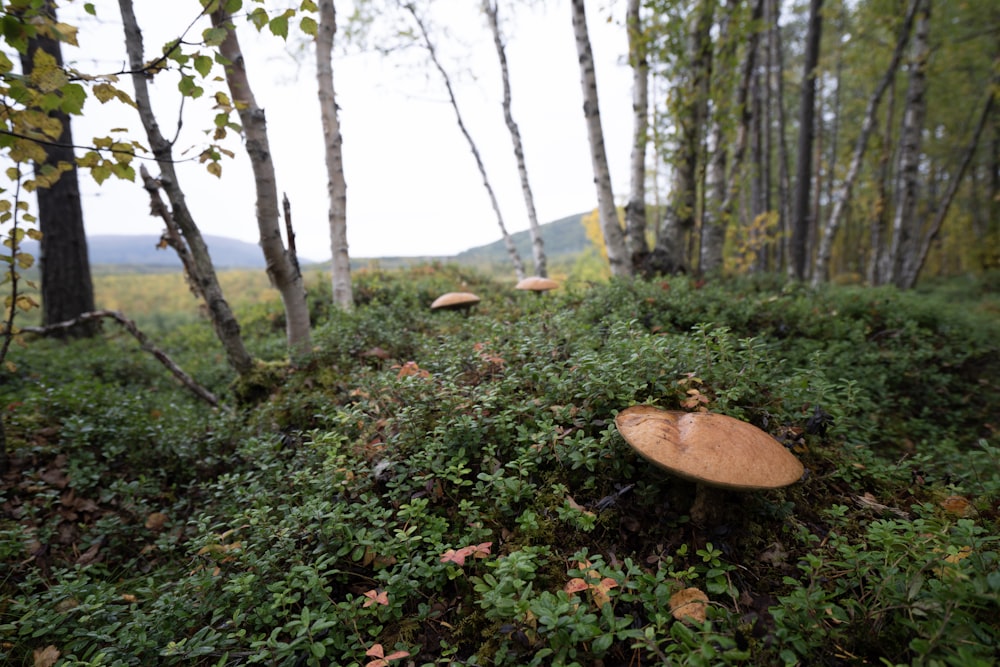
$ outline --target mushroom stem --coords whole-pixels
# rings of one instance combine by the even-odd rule
[[[702,483],[695,483],[695,497],[689,511],[689,515],[693,524],[702,525],[708,523],[714,523],[718,517],[718,510],[722,506],[723,494],[721,489]]]

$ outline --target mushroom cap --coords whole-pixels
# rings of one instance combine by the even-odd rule
[[[468,308],[475,304],[480,302],[480,298],[474,294],[467,292],[449,292],[438,297],[431,305],[431,309]]]
[[[757,490],[783,487],[798,481],[804,472],[802,463],[779,442],[762,430],[746,422],[721,414],[662,410],[653,406],[640,405],[630,407],[619,413],[615,420],[617,428],[627,442],[642,456],[654,464],[683,478],[717,487],[738,490]]]
[[[547,278],[536,276],[525,278],[515,285],[515,289],[539,292],[551,290],[558,287],[558,283],[554,280]]]

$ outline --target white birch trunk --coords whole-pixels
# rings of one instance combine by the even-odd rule
[[[918,194],[919,165],[921,156],[922,133],[926,114],[926,66],[930,51],[929,40],[929,31],[931,4],[930,0],[920,0],[913,41],[909,80],[900,139],[900,148],[892,225],[892,233],[888,253],[883,264],[882,278],[888,283],[900,284],[902,276],[902,264],[907,254],[915,252],[914,241],[917,232],[914,228]]]
[[[453,90],[449,76],[437,56],[437,52],[424,23],[413,4],[408,3],[404,7],[412,16],[420,31],[424,46],[432,62],[441,76],[447,92],[451,106],[455,113],[458,125],[469,146],[475,160],[493,209],[509,256],[514,266],[517,279],[521,281],[525,276],[524,267],[513,240],[506,228],[500,208],[478,149],[465,124]]]
[[[328,215],[330,235],[332,266],[331,278],[333,302],[343,310],[351,310],[353,306],[350,261],[347,237],[347,189],[343,162],[342,139],[333,77],[332,54],[337,27],[334,0],[318,0],[319,23],[316,38],[316,49],[318,94],[323,130],[328,183],[329,207]]]
[[[572,10],[572,21],[581,71],[581,83],[584,101],[583,109],[591,152],[597,196],[599,217],[612,276],[628,277],[633,275],[633,267],[626,246],[624,233],[618,219],[604,142],[593,56],[586,19],[584,0],[571,0]]]
[[[937,238],[954,198],[976,152],[981,137],[994,104],[995,94],[988,90],[986,101],[969,143],[966,148],[959,166],[949,183],[948,188],[942,200],[936,208],[935,217],[924,234],[916,251],[903,259],[903,269],[897,284],[906,289],[914,287],[925,263],[931,247]]]
[[[220,53],[228,62],[225,66],[225,78],[242,123],[245,143],[255,180],[257,220],[261,245],[266,262],[267,272],[283,303],[286,319],[286,336],[292,361],[295,362],[311,349],[310,318],[303,281],[294,258],[288,253],[282,240],[276,180],[268,138],[264,110],[258,106],[250,86],[240,45],[230,15],[221,8],[211,14],[212,26],[225,28],[228,34],[219,46]]]
[[[535,269],[534,274],[541,277],[547,277],[547,260],[544,249],[544,243],[541,232],[527,170],[521,138],[518,126],[514,120],[511,108],[511,93],[505,48],[499,26],[497,0],[484,0],[484,6],[493,37],[501,70],[503,90],[503,108],[505,120],[511,138],[527,212],[529,224],[529,232],[532,243],[532,251]]]
[[[142,35],[135,16],[132,0],[119,0],[137,109],[151,148],[161,172],[158,182],[166,194],[172,208],[172,218],[186,241],[191,260],[189,272],[199,294],[204,298],[213,327],[225,351],[229,364],[241,377],[253,369],[255,362],[243,343],[239,324],[226,300],[216,275],[207,246],[186,204],[185,195],[179,184],[175,169],[171,142],[163,136],[152,108],[144,65],[145,61]]]
[[[834,239],[844,216],[854,184],[860,172],[868,141],[877,121],[877,113],[881,100],[894,78],[910,35],[917,6],[921,0],[912,0],[900,30],[896,46],[886,71],[869,100],[850,165],[844,179],[833,197],[833,206],[823,230],[812,277],[812,284],[817,285],[827,280]]]
[[[645,201],[646,183],[646,152],[648,141],[648,110],[649,66],[646,41],[641,18],[641,0],[629,0],[627,10],[627,25],[630,63],[633,76],[633,139],[630,163],[630,194],[625,209],[625,221],[627,246],[632,261],[647,255],[649,251],[646,235],[647,222]]]

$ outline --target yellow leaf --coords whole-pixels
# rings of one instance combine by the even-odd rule
[[[102,104],[116,97],[116,88],[106,83],[99,83],[93,87],[92,91],[94,95]]]
[[[73,46],[79,46],[78,40],[77,40],[78,28],[75,26],[60,22],[58,22],[53,26],[58,38],[62,41]]]
[[[957,564],[962,560],[968,557],[972,552],[972,548],[969,546],[963,546],[958,552],[952,555],[945,557],[945,561],[953,564]]]
[[[32,85],[40,91],[44,93],[56,91],[69,83],[67,76],[57,64],[55,58],[50,54],[40,49],[34,53],[32,69],[29,79]]]

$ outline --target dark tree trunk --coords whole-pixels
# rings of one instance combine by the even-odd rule
[[[75,159],[72,146],[73,141],[69,115],[57,109],[48,113],[62,124],[62,133],[56,142],[45,147],[49,164],[54,166],[63,162],[74,166],[62,174],[50,187],[37,189],[39,229],[43,235],[40,244],[40,257],[42,321],[46,325],[71,319],[95,309],[95,304]],[[30,40],[27,51],[21,57],[23,70],[26,74],[32,71],[35,54],[40,50],[52,56],[60,67],[63,63],[59,42],[51,37],[39,35]],[[98,322],[93,322],[63,334],[69,336],[90,336],[97,330]],[[47,0],[44,11],[55,21],[55,7],[53,1]]]
[[[819,57],[822,23],[821,13],[823,0],[811,0],[800,103],[797,168],[792,217],[792,234],[790,256],[792,277],[803,281],[806,277],[808,254],[808,242],[811,225],[810,207],[812,188],[812,171],[811,166],[815,125],[816,73]]]

